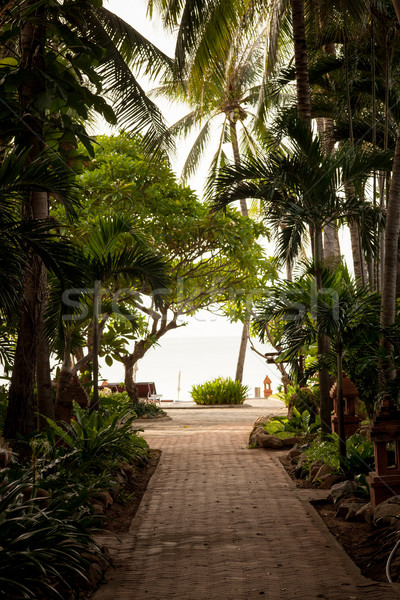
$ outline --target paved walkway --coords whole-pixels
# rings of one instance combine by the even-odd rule
[[[112,580],[96,593],[95,600],[251,600],[262,598],[270,600],[393,600],[400,597],[399,587],[375,583],[363,577],[329,532],[308,502],[309,491],[295,488],[273,451],[246,449],[246,443],[252,422],[258,415],[276,411],[277,404],[258,408],[191,410],[167,410],[173,420],[146,424],[144,434],[150,445],[163,451],[157,471],[153,476],[128,534],[122,536],[118,557],[119,567],[115,572]]]

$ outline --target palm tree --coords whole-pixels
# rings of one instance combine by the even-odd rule
[[[346,456],[346,446],[344,412],[343,391],[343,354],[346,348],[346,342],[354,342],[354,337],[366,336],[369,328],[374,327],[379,304],[379,296],[375,293],[369,293],[366,287],[361,287],[353,282],[350,282],[336,276],[327,292],[322,292],[318,304],[318,332],[329,337],[332,350],[336,355],[337,406],[339,445],[339,454],[343,461]]]
[[[368,335],[370,331],[376,331],[379,311],[379,297],[377,293],[372,293],[356,284],[349,276],[347,271],[342,267],[335,272],[324,270],[322,276],[323,285],[321,290],[316,289],[314,278],[308,274],[294,282],[287,282],[282,286],[271,288],[266,296],[259,303],[255,320],[255,328],[262,340],[269,322],[274,319],[281,323],[279,341],[282,347],[281,359],[296,359],[308,349],[322,333],[330,339],[330,352],[335,355],[336,365],[332,364],[332,371],[336,374],[337,388],[337,405],[339,428],[339,453],[343,460],[346,455],[346,445],[344,425],[343,386],[343,356],[345,351],[354,346],[356,341],[358,346],[368,344]],[[325,362],[329,361],[330,353],[320,358]]]
[[[397,274],[398,252],[400,229],[400,122],[396,133],[397,134],[392,173],[392,179],[390,187],[387,209],[385,235],[385,248],[382,291],[381,320],[382,327],[389,327],[394,324],[396,311],[396,286]],[[395,373],[390,359],[385,370],[387,379],[392,379]],[[384,346],[390,358],[393,352],[393,347],[389,340],[384,339]],[[397,17],[400,24],[400,2],[397,0],[393,0],[393,5],[395,9]]]
[[[188,103],[192,110],[169,129],[172,137],[187,136],[194,128],[201,129],[188,155],[182,171],[182,178],[187,179],[197,170],[205,152],[209,152],[210,144],[216,125],[220,124],[219,136],[213,140],[215,151],[211,160],[206,195],[212,195],[212,183],[217,172],[229,160],[223,146],[229,141],[235,165],[239,165],[241,160],[241,148],[246,154],[257,147],[255,125],[259,123],[255,108],[259,98],[260,85],[262,81],[265,32],[261,29],[262,21],[257,27],[254,23],[251,31],[247,32],[240,27],[230,34],[230,39],[223,53],[220,47],[218,53],[210,53],[201,78],[197,78],[197,68],[196,57],[186,64],[184,79],[180,82],[172,81],[155,91],[159,94],[165,94],[171,97],[178,97]],[[249,333],[249,317],[244,320],[235,377],[236,381],[242,381],[246,349]],[[240,202],[242,216],[248,216],[248,207],[244,197]]]
[[[102,4],[89,1],[58,3],[51,7],[39,0],[25,0],[21,2],[3,3],[2,22],[0,41],[2,55],[7,57],[0,85],[3,157],[12,149],[25,154],[24,170],[40,156],[52,156],[54,162],[59,152],[69,164],[76,153],[77,140],[81,140],[90,153],[91,141],[83,125],[93,108],[114,124],[118,116],[121,126],[137,131],[143,130],[146,145],[153,149],[161,143],[168,147],[168,137],[160,111],[147,97],[130,68],[133,64],[139,72],[154,73],[171,66],[172,61],[122,20],[105,9]],[[46,270],[41,258],[32,251],[29,267],[25,272],[22,303],[13,377],[10,386],[9,403],[17,408],[26,405],[27,426],[23,425],[23,409],[18,423],[26,432],[33,427],[34,379],[46,297]],[[26,190],[23,217],[33,225],[38,220],[49,218],[49,193],[43,187]],[[47,367],[47,383],[43,384],[49,389],[49,371]],[[113,108],[104,100],[103,95],[111,100]],[[8,432],[17,433],[13,424]],[[24,77],[14,77],[22,72]]]
[[[274,227],[278,237],[278,247],[281,258],[293,261],[301,247],[301,243],[308,230],[313,233],[311,241],[314,272],[317,289],[322,289],[322,229],[328,224],[349,216],[356,218],[360,206],[355,198],[347,199],[340,194],[345,182],[363,180],[373,168],[390,168],[390,154],[364,150],[340,150],[327,157],[318,136],[314,137],[306,121],[288,113],[278,119],[277,128],[290,143],[289,150],[280,147],[270,150],[268,157],[252,157],[238,167],[226,167],[217,180],[218,193],[215,206],[221,207],[242,197],[255,198],[261,201],[265,217]],[[320,372],[321,418],[324,433],[330,430],[330,407],[328,371]],[[318,342],[319,353],[323,355],[327,350],[326,341],[321,333]]]
[[[26,156],[9,155],[0,166],[0,216],[1,248],[0,275],[1,288],[0,295],[0,315],[11,332],[15,329],[18,315],[22,313],[22,322],[25,327],[22,336],[18,337],[13,370],[10,402],[5,425],[5,434],[14,438],[17,431],[28,432],[34,428],[34,401],[35,363],[31,363],[30,346],[24,347],[26,336],[30,334],[35,342],[37,333],[32,322],[28,317],[28,309],[35,307],[36,295],[30,293],[22,304],[21,297],[29,279],[23,275],[28,272],[31,277],[33,257],[38,257],[35,266],[40,262],[48,270],[56,274],[61,281],[68,281],[75,270],[80,268],[80,262],[70,242],[54,232],[55,222],[47,219],[39,220],[28,220],[20,218],[27,192],[54,194],[71,206],[76,198],[76,187],[73,174],[55,159],[39,160],[32,162],[24,171],[20,166],[25,164]],[[25,393],[26,387],[29,391],[28,402]]]
[[[159,306],[168,289],[169,281],[166,271],[167,265],[161,257],[150,249],[135,231],[132,219],[116,217],[97,217],[89,233],[81,242],[82,251],[88,272],[87,289],[73,298],[72,309],[78,301],[82,307],[88,307],[88,311],[90,335],[89,352],[72,369],[71,356],[71,346],[73,339],[79,337],[79,331],[88,319],[75,321],[73,310],[70,316],[73,324],[60,323],[66,307],[60,304],[60,298],[57,293],[54,299],[55,303],[51,308],[53,330],[57,319],[63,343],[63,360],[58,389],[58,398],[71,378],[82,366],[92,362],[93,394],[91,409],[98,408],[98,357],[101,334],[109,316],[125,302],[141,291],[147,295],[152,294],[155,306]]]

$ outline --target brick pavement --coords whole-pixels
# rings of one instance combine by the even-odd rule
[[[264,598],[270,600],[393,600],[400,597],[399,586],[372,582],[363,577],[326,528],[307,500],[308,493],[295,488],[272,451],[246,449],[249,426],[244,424],[217,424],[204,430],[177,429],[173,422],[147,430],[145,436],[153,447],[161,448],[163,452],[158,468],[151,481],[128,534],[123,537],[119,557],[120,566],[115,573],[114,580],[101,588],[95,595],[95,600],[249,600]]]

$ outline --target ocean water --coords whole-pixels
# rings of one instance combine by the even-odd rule
[[[142,360],[138,362],[137,381],[154,381],[158,393],[163,395],[163,399],[186,401],[191,401],[190,390],[193,385],[221,376],[234,378],[241,334],[233,335],[179,336],[180,330],[170,333],[160,340],[161,346],[151,348]],[[253,352],[248,344],[245,365],[243,383],[250,387],[249,396],[254,396],[254,387],[260,387],[263,396],[263,381],[267,374],[272,381],[272,389],[277,392],[277,386],[280,382],[280,375],[275,366],[267,364],[264,359]],[[123,381],[124,375],[123,364],[115,363],[110,367],[101,364],[101,377],[113,382]],[[180,390],[178,393],[179,374],[180,372]],[[261,347],[266,353],[269,348]]]

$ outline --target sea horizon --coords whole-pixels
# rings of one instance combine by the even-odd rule
[[[192,386],[217,377],[235,377],[237,359],[239,350],[240,337],[235,335],[181,336],[168,335],[160,340],[160,345],[149,349],[144,358],[138,362],[138,370],[136,376],[137,382],[151,381],[155,382],[157,393],[162,394],[163,400],[188,401],[192,400],[190,393]],[[243,383],[249,387],[249,397],[255,397],[255,388],[259,387],[262,398],[264,386],[264,379],[267,374],[272,382],[272,388],[275,393],[281,381],[279,372],[275,366],[266,363],[265,359],[253,352],[248,344],[244,369]],[[101,360],[100,377],[110,382],[122,382],[124,378],[124,368],[122,363],[114,362],[110,368]]]

